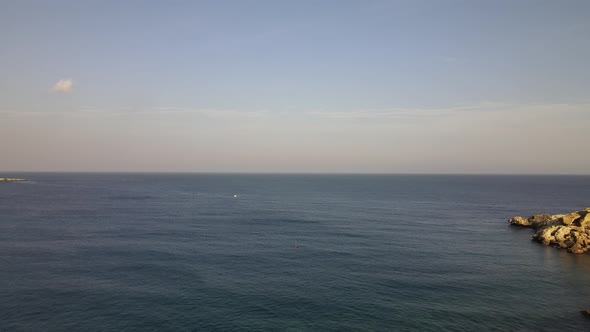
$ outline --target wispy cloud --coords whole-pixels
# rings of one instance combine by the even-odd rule
[[[116,107],[92,106],[88,105],[70,109],[48,110],[42,107],[27,110],[10,108],[0,109],[0,114],[9,115],[38,115],[57,114],[76,116],[135,116],[142,115],[165,116],[174,119],[176,115],[189,116],[196,116],[205,119],[228,121],[245,121],[272,120],[288,122],[294,120],[314,120],[337,123],[356,123],[389,125],[394,124],[422,124],[433,121],[459,121],[468,122],[476,120],[514,122],[519,119],[533,123],[548,123],[550,119],[557,121],[569,119],[573,116],[585,121],[590,120],[590,103],[525,103],[482,102],[476,103],[435,108],[405,108],[373,109],[346,111],[307,110],[243,110],[221,109],[173,106],[140,107],[122,106]]]
[[[73,87],[73,80],[71,79],[62,79],[55,83],[51,89],[51,92],[55,92],[68,93],[72,91]]]
[[[526,104],[507,103],[497,102],[482,102],[478,103],[436,108],[396,108],[381,110],[362,110],[342,112],[337,111],[333,112],[324,111],[320,112],[307,112],[306,114],[319,117],[335,119],[375,119],[379,120],[414,119],[422,119],[431,118],[436,119],[441,117],[462,116],[481,114],[499,114],[503,115],[510,114],[517,116],[521,115],[525,113],[537,114],[541,112],[546,113],[581,112],[590,112],[590,103],[581,103],[569,104],[565,103],[539,104],[530,103]]]
[[[266,111],[262,110],[246,111],[242,111],[227,109],[211,109],[195,108],[185,107],[167,106],[162,107],[157,107],[150,109],[140,111],[138,112],[161,113],[182,113],[195,114],[211,118],[227,118],[231,117],[240,118],[255,118],[262,117],[266,115],[270,115],[273,113]]]

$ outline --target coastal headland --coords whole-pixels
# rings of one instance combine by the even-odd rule
[[[510,224],[516,226],[531,228],[536,231],[532,236],[533,240],[547,246],[552,246],[564,249],[571,253],[581,254],[590,251],[590,207],[586,209],[565,214],[536,214],[526,218],[518,215],[508,220]]]

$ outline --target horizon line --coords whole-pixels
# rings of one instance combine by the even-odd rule
[[[434,172],[430,173],[424,172],[418,172],[414,173],[410,172],[278,172],[274,171],[266,172],[251,171],[253,172],[243,171],[57,171],[53,170],[49,171],[4,171],[0,170],[0,175],[5,175],[4,173],[26,174],[41,173],[68,174],[181,174],[226,175],[409,175],[418,176],[422,175],[427,176],[437,175],[458,176],[590,176],[590,173],[468,173],[456,173]]]

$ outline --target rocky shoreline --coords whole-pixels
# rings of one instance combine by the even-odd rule
[[[526,219],[520,215],[509,219],[509,223],[515,226],[531,228],[536,231],[532,236],[533,240],[547,246],[552,246],[565,249],[571,253],[581,254],[590,251],[590,207],[586,209],[565,214],[558,214],[554,215],[546,214],[535,214]]]
[[[27,179],[21,178],[0,178],[0,182],[12,182],[23,181],[27,181]]]

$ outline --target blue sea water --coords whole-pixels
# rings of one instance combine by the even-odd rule
[[[590,206],[590,177],[570,176],[323,175],[153,174],[72,174],[40,173],[6,175],[30,177],[30,182],[0,184],[0,331],[437,331],[446,330],[457,331],[590,331],[590,321],[578,312],[590,307],[590,256],[570,254],[530,242],[531,230],[507,226],[506,219],[515,215],[568,212]]]

